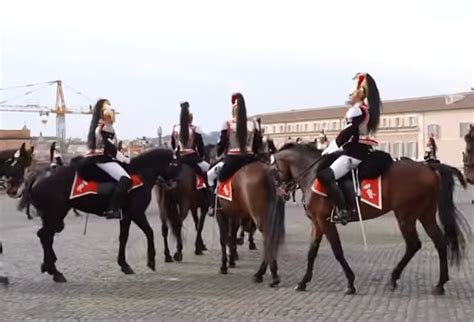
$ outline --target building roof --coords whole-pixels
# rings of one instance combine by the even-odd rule
[[[444,95],[400,99],[383,101],[382,115],[398,113],[414,113],[434,111],[440,111],[464,109],[474,109],[474,92],[459,93]],[[260,117],[263,124],[274,123],[294,122],[303,121],[308,121],[318,119],[338,119],[344,116],[347,106],[340,105],[338,106],[303,109],[294,109],[282,112],[264,113],[253,116]]]

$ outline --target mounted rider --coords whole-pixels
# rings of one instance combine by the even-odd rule
[[[437,146],[434,138],[432,134],[431,134],[428,139],[426,146],[425,152],[424,159],[426,162],[432,161],[436,161],[437,159]]]
[[[207,172],[209,169],[209,164],[204,159],[204,144],[200,128],[192,124],[193,116],[189,109],[189,102],[184,102],[180,104],[181,108],[180,117],[180,123],[173,126],[171,138],[171,145],[173,150],[179,150],[180,161],[188,165],[200,176],[207,182]]]
[[[270,156],[278,151],[271,136],[267,134],[265,134],[265,129],[261,127],[261,119],[257,118],[258,129],[261,134],[261,144],[259,148],[259,157],[263,158],[265,162],[269,162],[270,160]]]
[[[56,142],[53,142],[50,147],[50,166],[53,168],[55,168],[59,166],[63,166],[64,165],[62,156],[57,146],[56,147]]]
[[[219,162],[208,171],[208,182],[210,186],[214,186],[216,178],[221,182],[226,180],[244,166],[252,162],[258,161],[257,155],[261,142],[261,135],[258,130],[258,125],[256,121],[248,119],[244,98],[241,93],[236,93],[231,96],[232,112],[232,118],[224,123],[221,130],[219,142],[217,144],[217,155],[225,154],[224,160]]]
[[[351,105],[345,116],[347,124],[344,129],[340,132],[334,141],[323,151],[322,155],[328,154],[338,151],[342,151],[342,155],[337,158],[330,166],[329,168],[319,171],[317,175],[318,180],[326,187],[329,195],[336,204],[337,208],[335,219],[343,223],[347,222],[351,215],[352,211],[349,207],[344,195],[336,181],[343,177],[365,160],[377,142],[369,138],[369,135],[375,133],[379,123],[381,102],[379,92],[376,84],[374,80],[369,74],[363,73],[357,73],[354,78],[356,82],[354,88],[350,91],[348,103]]]
[[[132,182],[131,178],[125,169],[123,164],[130,164],[130,159],[126,157],[118,150],[117,143],[117,137],[113,125],[115,121],[115,114],[108,99],[99,99],[94,107],[92,119],[90,125],[88,137],[88,146],[89,150],[85,157],[90,162],[94,163],[97,167],[106,173],[117,182],[116,188],[113,194],[108,208],[104,213],[107,219],[118,218],[122,217],[120,207],[121,201],[126,195],[131,186]]]

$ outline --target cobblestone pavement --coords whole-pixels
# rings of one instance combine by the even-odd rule
[[[424,246],[406,269],[396,291],[391,292],[387,286],[391,271],[404,252],[404,245],[393,216],[389,215],[366,223],[369,246],[367,253],[363,249],[359,223],[340,228],[346,256],[356,275],[357,296],[344,296],[345,278],[326,241],[323,241],[316,263],[313,281],[309,283],[307,292],[297,292],[293,289],[304,274],[308,244],[309,225],[300,206],[290,203],[287,207],[287,239],[280,258],[281,287],[270,289],[267,284],[254,284],[251,279],[260,261],[260,251],[251,251],[245,246],[239,247],[240,259],[227,276],[218,274],[220,253],[217,225],[212,217],[207,219],[204,238],[210,250],[203,256],[193,255],[194,230],[191,217],[188,217],[185,230],[185,250],[183,263],[163,263],[162,242],[159,218],[155,203],[149,208],[148,216],[155,231],[158,264],[157,273],[146,269],[146,237],[133,225],[127,251],[129,264],[135,269],[136,275],[124,276],[116,263],[118,244],[118,222],[90,216],[87,236],[83,236],[85,216],[77,217],[71,212],[67,218],[65,231],[55,237],[55,248],[58,258],[57,266],[68,279],[68,283],[55,285],[50,276],[39,273],[42,251],[36,232],[40,224],[38,218],[30,222],[15,209],[16,202],[0,195],[0,235],[4,243],[4,253],[11,283],[8,287],[0,287],[0,321],[68,319],[118,320],[267,320],[377,321],[474,321],[474,265],[472,245],[469,259],[458,269],[450,268],[451,279],[446,286],[446,295],[439,297],[431,296],[431,290],[438,278],[438,259],[433,245],[419,229]],[[474,206],[469,202],[474,196],[471,190],[457,194],[458,204],[474,227]],[[260,246],[260,234],[256,241]]]

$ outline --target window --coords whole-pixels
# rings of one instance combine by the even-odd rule
[[[427,127],[427,135],[430,136],[432,135],[435,139],[439,139],[440,137],[440,126],[437,124],[429,124]]]
[[[413,159],[417,159],[417,142],[407,142],[405,147],[405,151],[404,155],[408,157]]]
[[[322,125],[322,129],[326,130],[327,129],[327,125],[326,122],[323,122]]]
[[[283,125],[280,125],[280,133],[283,133],[284,132],[284,128]]]
[[[413,116],[411,117],[409,117],[409,126],[414,127],[412,126],[417,126],[417,118]]]
[[[397,158],[401,157],[403,152],[402,150],[402,146],[400,142],[395,142],[391,144],[392,149],[391,153],[393,158]]]
[[[474,123],[461,122],[459,125],[460,133],[460,137],[463,138],[468,134],[470,130],[470,126],[473,125],[474,127]]]
[[[338,130],[339,129],[338,124],[337,120],[336,122],[335,120],[332,124],[333,131],[334,130]]]
[[[320,124],[319,123],[315,123],[315,131],[319,131],[320,129]]]
[[[291,132],[292,130],[292,126],[291,125],[287,125],[287,132]]]
[[[300,130],[300,126],[298,123],[296,126],[296,132],[299,132]]]
[[[400,127],[401,126],[401,122],[399,117],[396,117],[395,120],[395,127]]]
[[[387,126],[387,119],[386,118],[382,118],[382,128],[388,127]]]
[[[276,126],[273,126],[273,130],[272,133],[276,133]]]
[[[308,124],[305,124],[304,127],[304,131],[307,132],[308,130]]]

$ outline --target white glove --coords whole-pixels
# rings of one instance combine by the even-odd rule
[[[330,144],[322,153],[322,155],[330,154],[335,152],[338,151],[342,150],[342,149],[338,147],[336,142],[335,140],[330,143]]]
[[[124,156],[120,151],[117,151],[116,157],[115,158],[120,162],[128,164],[130,163],[130,159],[129,158]]]

